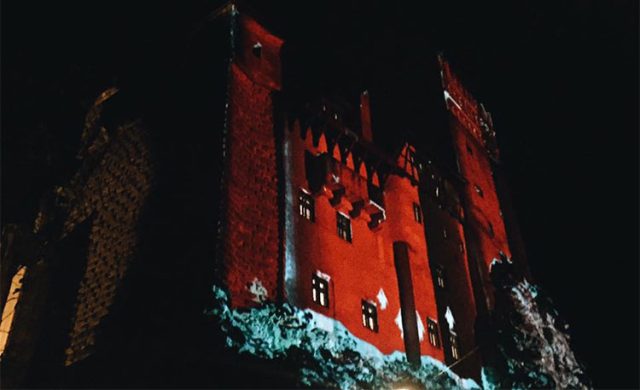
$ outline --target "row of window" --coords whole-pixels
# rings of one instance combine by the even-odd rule
[[[313,302],[323,307],[328,308],[330,304],[329,293],[329,281],[318,275],[312,275],[312,296]],[[374,332],[378,332],[379,330],[377,310],[377,306],[373,303],[364,299],[361,302],[362,324],[364,327]],[[430,344],[437,348],[440,348],[440,344],[439,331],[437,322],[427,317],[427,331]],[[458,338],[454,331],[450,331],[449,341],[451,350],[450,351],[454,359],[459,359]],[[441,285],[444,286],[444,280]]]
[[[305,190],[301,189],[299,193],[298,199],[299,215],[313,223],[315,220],[315,201],[312,195]],[[352,242],[352,238],[351,219],[346,215],[340,212],[336,212],[337,226],[337,230],[339,237],[348,242]],[[413,202],[413,214],[416,222],[422,224],[423,217],[421,208],[419,204]]]

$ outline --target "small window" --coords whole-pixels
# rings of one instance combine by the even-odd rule
[[[314,199],[311,194],[301,189],[299,192],[299,215],[308,220],[313,222],[315,219],[315,214]]]
[[[446,288],[446,278],[444,266],[438,265],[435,268],[435,278],[436,284],[439,288],[444,289]]]
[[[458,337],[456,333],[452,330],[451,329],[449,336],[450,346],[450,350],[452,357],[454,360],[458,360],[460,356],[459,343]]]
[[[260,42],[255,43],[252,48],[252,53],[255,57],[260,58],[261,58],[261,56],[262,46]]]
[[[488,230],[489,236],[493,238],[495,235],[494,229],[492,223],[490,222],[488,222]]]
[[[439,334],[437,322],[430,318],[427,318],[427,322],[428,334],[430,344],[437,348],[441,347],[440,346],[439,338]]]
[[[443,228],[443,237],[444,239],[448,239],[448,232],[446,228]]]
[[[414,217],[415,221],[421,224],[422,222],[422,213],[420,205],[416,203],[413,203],[413,207]]]
[[[464,253],[464,245],[461,241],[459,244],[459,249],[460,253]]]
[[[314,274],[312,278],[312,298],[314,302],[324,307],[329,307],[329,296],[328,292],[329,288],[329,283],[326,279]]]
[[[337,211],[337,226],[338,234],[344,241],[352,242],[351,219],[350,221],[349,217]]]
[[[473,155],[473,150],[469,144],[467,142],[466,147],[466,149],[469,154],[472,155]]]
[[[436,186],[435,189],[435,196],[438,197],[440,196],[440,193],[439,186]]]
[[[411,150],[407,150],[407,158],[409,162],[412,166],[415,166],[415,156],[413,151]]]
[[[477,185],[474,185],[474,188],[476,192],[481,196],[479,197],[483,197],[483,192],[481,188]]]
[[[378,332],[377,309],[375,304],[366,300],[362,300],[362,322],[363,326],[375,332]]]

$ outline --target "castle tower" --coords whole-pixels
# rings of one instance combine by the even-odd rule
[[[224,16],[230,18],[232,49],[228,78],[226,124],[224,144],[223,202],[222,229],[222,259],[224,278],[230,293],[232,306],[244,306],[275,298],[278,290],[279,252],[278,176],[277,171],[274,100],[281,87],[280,53],[283,40],[268,31],[253,18],[243,13],[239,13],[235,4],[231,3],[223,9]]]
[[[464,181],[463,190],[463,197],[465,201],[465,230],[468,237],[467,243],[472,266],[478,267],[471,272],[477,272],[479,280],[475,282],[477,304],[480,316],[493,308],[493,289],[490,278],[491,263],[495,260],[506,261],[511,258],[511,254],[493,173],[493,162],[499,158],[491,116],[466,90],[452,71],[448,63],[440,55],[439,60],[440,64],[445,103],[450,115],[450,126],[459,172]]]

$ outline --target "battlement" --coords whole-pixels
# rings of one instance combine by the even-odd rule
[[[336,209],[347,214],[352,218],[363,217],[371,228],[377,227],[385,218],[378,174],[357,152],[354,158],[354,149],[343,148],[337,139],[330,141],[332,145],[329,149],[325,133],[321,134],[316,145],[314,145],[312,132],[309,128],[304,139],[305,147],[305,165],[310,189],[313,193],[325,195]]]

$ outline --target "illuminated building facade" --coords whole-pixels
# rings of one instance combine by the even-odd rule
[[[230,62],[224,150],[223,209],[220,259],[233,307],[249,307],[267,300],[285,300],[301,308],[307,308],[342,323],[356,337],[377,347],[382,353],[405,352],[409,361],[417,363],[423,354],[452,365],[462,375],[478,377],[481,361],[476,332],[494,303],[489,270],[493,261],[511,261],[511,252],[494,177],[494,166],[499,162],[491,115],[466,91],[442,56],[438,57],[442,89],[439,114],[449,130],[458,173],[446,172],[407,143],[395,154],[385,153],[374,144],[369,91],[361,93],[357,115],[343,105],[326,99],[306,105],[301,113],[286,112],[287,92],[281,81],[281,52],[284,41],[232,5],[223,10],[232,21],[233,54]]]

